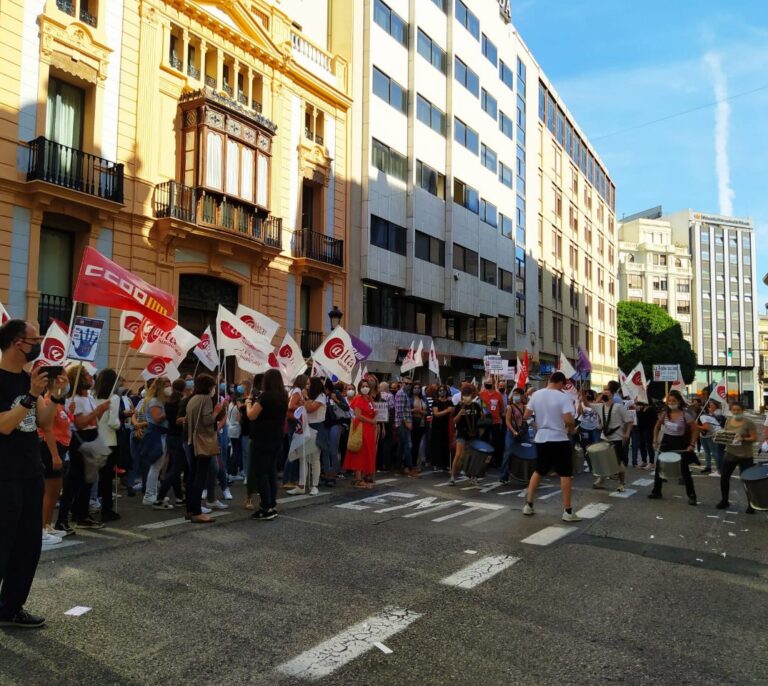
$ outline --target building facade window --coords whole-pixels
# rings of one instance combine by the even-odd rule
[[[481,91],[481,106],[484,111],[496,121],[498,114],[498,104],[496,99],[484,88]]]
[[[470,249],[464,247],[458,244],[454,244],[453,249],[453,268],[460,271],[470,274],[476,277],[478,276],[478,253]]]
[[[500,213],[499,216],[499,225],[501,229],[501,235],[511,238],[513,234],[513,223],[511,218]]]
[[[376,139],[372,139],[372,163],[374,167],[386,174],[394,177],[402,181],[406,181],[407,177],[407,158],[403,155],[392,149]]]
[[[485,199],[480,199],[480,210],[479,214],[481,221],[496,229],[498,225],[498,212],[495,205]]]
[[[499,289],[505,292],[512,293],[514,292],[514,277],[513,273],[503,269],[499,267],[498,274],[498,285]]]
[[[511,140],[513,139],[513,122],[503,111],[499,111],[499,130],[507,137]]]
[[[476,15],[472,12],[462,0],[456,0],[455,13],[456,19],[476,40],[480,41],[480,25],[479,20]]]
[[[444,241],[424,233],[417,230],[415,233],[415,257],[424,261],[443,267],[445,266],[445,243]]]
[[[400,255],[406,255],[406,243],[407,229],[375,215],[371,215],[370,222],[370,243],[375,246]]]
[[[459,58],[455,56],[455,64],[454,71],[455,79],[471,93],[477,98],[479,97],[479,76],[471,69]]]
[[[481,164],[487,169],[496,174],[498,165],[497,155],[495,151],[484,144],[481,144]]]
[[[497,282],[497,266],[495,262],[481,258],[480,263],[480,279],[484,282],[495,286]]]
[[[500,60],[499,65],[499,77],[502,82],[511,90],[513,90],[513,83],[514,76],[512,71],[508,65],[502,60]]]
[[[399,43],[407,48],[408,42],[408,24],[395,12],[386,4],[380,0],[374,0],[374,21]]]
[[[499,182],[505,186],[511,189],[513,188],[513,174],[512,169],[503,163],[499,163],[498,168],[498,174]]]
[[[417,93],[417,107],[416,111],[417,119],[444,137],[446,133],[446,114],[421,95]]]
[[[445,198],[445,176],[419,160],[416,161],[416,185],[432,194],[444,200]]]
[[[464,207],[475,214],[479,214],[479,196],[477,190],[458,179],[454,178],[453,198],[454,202]]]
[[[426,303],[405,297],[402,291],[385,285],[363,283],[363,324],[370,326],[416,333],[421,335],[432,336],[432,327],[431,306]]]
[[[460,144],[476,155],[479,153],[479,135],[475,130],[465,124],[462,120],[455,118],[454,121],[454,139]]]
[[[446,75],[447,67],[447,61],[445,52],[436,42],[419,28],[417,40],[417,51],[423,57],[439,71]]]
[[[373,93],[397,110],[405,114],[407,111],[407,90],[376,67],[373,67]]]
[[[485,33],[482,34],[481,47],[483,56],[495,67],[497,66],[498,58],[498,51],[496,45],[489,39]]]

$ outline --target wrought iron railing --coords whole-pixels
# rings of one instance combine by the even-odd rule
[[[96,27],[97,23],[97,17],[89,13],[86,9],[81,7],[79,15],[80,21],[87,24],[92,27]]]
[[[298,257],[303,257],[338,266],[343,266],[343,240],[330,237],[308,229],[294,230],[293,237],[293,256]]]
[[[200,78],[200,70],[195,67],[191,64],[189,64],[187,68],[187,75],[193,78],[198,79]]]
[[[307,358],[318,348],[319,348],[323,340],[324,336],[323,332],[312,331],[308,330],[299,330],[298,332],[299,343],[303,356]]]
[[[208,75],[206,75],[204,81],[205,81],[205,85],[211,88],[215,89],[217,85],[216,78],[212,76]]]
[[[71,297],[41,293],[38,305],[38,320],[40,327],[40,332],[43,336],[54,319],[68,325],[72,313],[73,301]],[[78,305],[77,314],[82,314],[84,309],[84,305]]]
[[[169,56],[169,60],[170,66],[182,72],[183,66],[182,60],[175,54],[171,53]]]
[[[56,5],[59,10],[71,16],[75,17],[75,11],[74,2],[71,0],[56,0]]]
[[[232,86],[225,82],[223,85],[223,90],[231,99],[233,96],[234,91]]]
[[[158,218],[175,218],[189,223],[227,230],[247,235],[267,245],[278,249],[282,247],[282,218],[270,216],[264,217],[260,216],[253,207],[224,196],[215,195],[172,181],[168,181],[155,186],[153,204],[154,216]]]
[[[240,104],[248,106],[247,105],[248,103],[248,99],[245,93],[241,90],[239,90],[237,94],[237,100]]]
[[[42,136],[28,143],[30,152],[27,176],[28,181],[39,180],[119,203],[123,204],[124,178],[124,165],[54,142]]]

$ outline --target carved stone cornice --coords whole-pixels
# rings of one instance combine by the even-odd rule
[[[322,146],[302,140],[299,145],[299,168],[301,176],[317,183],[321,183],[325,186],[329,185],[331,170],[331,166],[332,158],[328,156]]]
[[[109,58],[112,51],[109,47],[94,40],[90,30],[83,23],[75,22],[65,25],[43,14],[40,19],[40,52],[42,61],[95,85],[106,80]]]

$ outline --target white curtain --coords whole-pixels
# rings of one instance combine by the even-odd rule
[[[84,98],[84,94],[82,90],[51,77],[49,87],[47,108],[46,135],[48,139],[67,147],[79,150],[82,144],[82,113]],[[74,153],[66,149],[58,149],[55,154],[56,158],[55,166],[50,164],[50,157],[46,162],[46,168],[58,177],[59,181],[71,186],[76,185],[76,179],[72,178],[76,166],[74,162]]]
[[[240,176],[241,186],[240,196],[253,203],[254,191],[254,153],[250,148],[243,147],[241,153],[241,172]]]
[[[267,157],[260,154],[258,155],[257,182],[257,204],[264,207],[268,207],[268,186],[269,166]]]
[[[222,138],[219,134],[209,131],[207,134],[207,143],[206,147],[207,153],[206,176],[206,185],[211,188],[222,190]]]
[[[227,144],[226,175],[226,193],[233,195],[239,195],[239,172],[240,166],[239,145],[235,142],[228,139]]]

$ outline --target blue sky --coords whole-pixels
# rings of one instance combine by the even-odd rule
[[[753,216],[757,231],[759,307],[761,313],[768,302],[768,288],[760,281],[768,269],[768,2],[764,0],[739,0],[728,3],[711,0],[647,0],[641,3],[620,0],[513,0],[513,23],[606,165],[617,186],[617,217],[661,204],[666,213],[688,208],[718,214],[730,195],[734,216]],[[720,143],[726,154],[716,157],[716,117],[718,108],[714,106],[624,133],[615,132],[715,101],[718,63],[722,75],[719,85],[729,96],[765,86],[761,91],[730,100],[730,113],[720,108]]]

